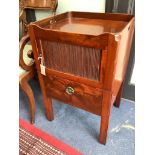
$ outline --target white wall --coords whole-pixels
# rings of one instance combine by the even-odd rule
[[[105,0],[58,0],[58,4],[57,13],[58,14],[68,11],[79,11],[96,12],[105,12]],[[51,15],[51,11],[43,10],[36,10],[35,12],[36,16],[36,20],[39,20],[47,17]]]
[[[94,12],[105,12],[105,0],[58,0],[58,3],[57,14],[62,13],[68,11],[79,11]]]
[[[134,66],[131,78],[130,83],[135,85],[135,66]]]
[[[44,18],[46,18],[52,15],[50,14],[53,13],[49,10],[35,10],[35,12],[36,20],[40,20]]]

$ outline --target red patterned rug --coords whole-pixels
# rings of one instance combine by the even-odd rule
[[[82,155],[81,153],[64,143],[54,137],[50,135],[49,135],[41,130],[28,123],[22,119],[20,119],[19,122],[19,154],[22,155]]]

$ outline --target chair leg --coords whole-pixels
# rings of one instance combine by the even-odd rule
[[[100,129],[99,141],[100,143],[105,145],[106,143],[108,129],[109,123],[110,114],[111,110],[111,104],[112,98],[111,98],[112,96],[110,92],[104,92],[102,104],[102,112],[101,116]]]
[[[50,121],[52,121],[54,118],[53,110],[52,101],[50,101],[50,99],[47,95],[46,93],[44,81],[43,76],[42,74],[38,73],[39,81],[40,81],[40,85],[43,97],[44,103],[45,108],[46,112],[47,119]]]
[[[32,90],[29,84],[28,85],[28,80],[29,80],[34,76],[33,73],[34,72],[29,71],[31,72],[26,72],[26,73],[20,76],[20,80],[18,81],[20,81],[20,85],[22,89],[28,98],[29,102],[30,110],[31,123],[33,124],[35,121],[35,104],[34,95]]]
[[[123,88],[124,82],[123,82],[120,87],[119,91],[116,97],[116,99],[114,105],[115,107],[119,108],[120,106],[122,93],[123,92]]]

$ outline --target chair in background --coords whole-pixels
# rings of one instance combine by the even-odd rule
[[[27,17],[29,16],[30,17],[25,19],[27,19],[27,23],[33,22],[37,20],[39,20],[48,16],[54,15],[56,14],[56,10],[58,5],[58,0],[20,0],[20,5],[25,9],[23,9]]]
[[[19,66],[20,64],[19,71],[19,82],[20,86],[28,98],[29,102],[30,110],[31,123],[33,124],[35,121],[35,101],[33,92],[30,85],[29,85],[28,81],[34,77],[35,75],[35,70],[33,57],[32,48],[30,42],[30,38],[28,32],[28,25],[29,23],[27,22],[26,13],[25,9],[29,8],[32,9],[39,9],[43,10],[48,9],[52,10],[53,14],[54,15],[55,15],[57,4],[57,0],[20,0],[20,9],[19,19],[21,31],[20,32],[19,54]]]
[[[35,102],[33,92],[28,82],[29,80],[33,78],[35,73],[34,66],[34,62],[32,58],[33,58],[31,52],[32,54],[32,48],[29,42],[30,39],[28,34],[25,33],[27,33],[26,28],[26,23],[25,14],[23,10],[22,10],[20,14],[19,21],[20,22],[22,22],[22,33],[20,37],[21,38],[19,44],[19,66],[19,82],[20,86],[28,98],[29,102],[30,109],[31,123],[33,124],[35,121]]]

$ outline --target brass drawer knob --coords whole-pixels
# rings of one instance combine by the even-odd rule
[[[74,89],[73,88],[69,86],[69,87],[66,88],[66,92],[68,95],[72,95],[74,93]]]

